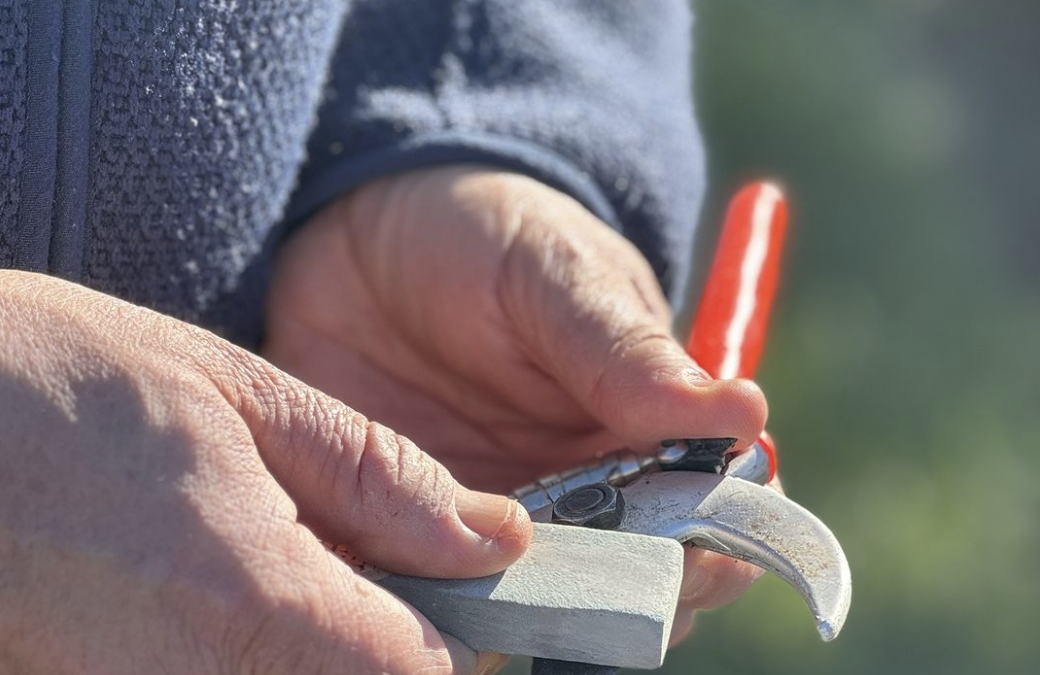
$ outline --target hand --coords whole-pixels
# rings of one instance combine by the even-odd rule
[[[0,272],[0,567],[0,672],[63,674],[164,672],[173,674],[474,673],[488,665],[393,596],[359,577],[321,545],[315,535],[348,544],[356,555],[393,571],[449,576],[473,576],[497,572],[519,556],[531,535],[526,513],[504,498],[468,491],[412,443],[207,332],[62,281],[26,273]]]
[[[488,170],[450,167],[418,171],[377,181],[329,206],[286,242],[280,256],[268,308],[265,355],[288,372],[410,436],[469,486],[504,492],[548,472],[574,466],[602,452],[625,446],[648,450],[663,438],[733,436],[745,447],[763,431],[767,405],[758,387],[747,381],[712,381],[670,336],[670,312],[650,268],[636,249],[571,199],[526,177]],[[691,551],[675,636],[688,631],[694,609],[718,605],[740,594],[758,574],[752,566],[702,551]]]

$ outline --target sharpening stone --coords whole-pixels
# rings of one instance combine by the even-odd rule
[[[458,580],[433,579],[395,575],[371,569],[364,575],[408,602],[440,629],[477,650],[636,668],[657,668],[663,663],[683,572],[683,548],[678,542],[664,538],[559,525],[535,523],[532,542],[525,555],[505,571],[492,576]]]

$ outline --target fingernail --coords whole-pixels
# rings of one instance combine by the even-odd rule
[[[509,659],[508,655],[491,652],[480,652],[478,656],[476,675],[492,675],[500,670],[505,666]]]
[[[455,502],[457,511],[460,518],[467,527],[479,535],[488,539],[497,539],[501,536],[515,538],[516,535],[509,532],[517,517],[518,502],[507,497],[459,488],[456,493]]]

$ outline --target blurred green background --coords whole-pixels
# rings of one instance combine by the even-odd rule
[[[1040,451],[1040,222],[1040,2],[1003,0],[878,0],[871,2],[704,0],[696,2],[696,99],[709,153],[711,186],[697,251],[700,272],[707,264],[727,198],[745,180],[766,175],[780,181],[790,197],[792,219],[784,282],[759,380],[771,401],[770,429],[779,442],[786,491],[832,526],[849,555],[854,581],[852,610],[842,635],[832,644],[821,644],[798,594],[774,578],[765,578],[731,607],[700,615],[692,639],[669,655],[663,674],[764,673],[785,674],[1040,673]],[[518,661],[507,672],[525,672]]]

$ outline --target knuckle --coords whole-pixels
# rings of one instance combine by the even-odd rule
[[[661,358],[674,358],[675,341],[670,332],[662,326],[648,323],[641,323],[625,329],[611,347],[610,357],[617,362],[624,362],[630,353],[638,348],[648,346],[652,348],[657,347],[654,353],[659,354]]]
[[[652,354],[643,366],[649,366],[654,377],[661,378],[682,369],[682,364],[677,364],[674,357],[675,343],[670,333],[661,326],[641,323],[629,327],[619,332],[608,345],[605,353],[600,360],[601,365],[590,382],[588,398],[596,408],[612,414],[614,408],[629,397],[631,387],[644,385],[642,381],[628,377],[627,368],[631,353],[638,348]]]
[[[362,451],[357,462],[356,506],[369,513],[377,511],[389,517],[395,517],[405,511],[418,508],[436,513],[449,511],[452,480],[446,469],[423,452],[408,439],[377,423],[368,422]]]
[[[342,404],[335,403],[330,406],[322,406],[318,408],[321,419],[319,426],[321,430],[322,442],[315,445],[326,456],[315,458],[312,464],[318,468],[318,481],[331,487],[331,494],[348,494],[353,483],[349,467],[360,466],[360,461],[364,458],[369,440],[368,429],[371,423],[361,414]],[[356,462],[352,462],[351,458],[356,458]]]
[[[313,477],[314,483],[322,488],[323,493],[338,495],[352,487],[349,477],[353,457],[363,457],[365,448],[367,419],[352,409],[294,381],[272,393],[268,406],[269,414],[267,425],[284,443],[286,450],[283,454],[290,474],[303,473]]]
[[[382,491],[384,500],[388,500],[401,475],[401,465],[405,461],[403,447],[391,431],[379,423],[369,422],[366,426],[365,437],[357,463],[357,479],[358,495],[361,500],[368,498],[378,499],[377,490]]]

